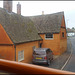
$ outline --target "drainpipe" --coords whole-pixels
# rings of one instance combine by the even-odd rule
[[[15,62],[16,60],[16,45],[14,43],[15,51]]]

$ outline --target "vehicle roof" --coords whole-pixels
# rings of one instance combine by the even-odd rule
[[[37,48],[33,50],[35,50],[35,51],[39,50],[43,50],[45,51],[50,48]]]

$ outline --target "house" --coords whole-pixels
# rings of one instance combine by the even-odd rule
[[[12,12],[13,13],[6,12],[8,11],[2,8],[0,8],[0,59],[5,59],[15,61],[19,61],[29,63],[32,61],[32,56],[33,50],[34,48],[38,48],[39,47],[39,43],[43,40],[42,39],[38,34],[38,33],[35,27],[34,28],[34,23],[27,17],[22,16],[14,13]]]
[[[67,33],[67,35],[68,37],[73,36],[75,36],[75,33],[73,32],[71,33]]]
[[[73,29],[67,28],[67,35],[68,37],[73,36],[75,36],[75,30]]]
[[[30,18],[34,23],[34,24],[37,29],[38,33],[41,37],[43,40],[43,41],[40,45],[40,47],[45,48],[49,48],[53,51],[54,55],[60,55],[66,51],[67,47],[67,41],[66,28],[65,21],[64,12],[59,12],[57,13],[44,15],[32,16],[30,16]]]
[[[28,17],[21,16],[21,6],[18,2],[17,9],[17,14],[12,12],[12,4],[12,0],[11,1],[11,2],[7,1],[3,2],[4,6],[4,8],[0,8],[0,59],[5,59],[9,60],[22,62],[29,63],[32,61],[32,57],[33,49],[36,48],[42,47],[43,48],[50,48],[53,52],[55,55],[59,55],[65,52],[67,48],[67,43],[66,30],[65,21],[64,12],[61,12],[52,14],[44,15],[43,13],[43,15]]]

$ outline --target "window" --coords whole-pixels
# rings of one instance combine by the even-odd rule
[[[33,46],[33,50],[36,49],[36,46]]]
[[[51,33],[47,33],[45,36],[45,38],[53,38],[53,34]]]
[[[64,32],[62,32],[62,37],[64,37]]]
[[[20,51],[18,51],[18,61],[20,61],[24,60],[24,50]]]

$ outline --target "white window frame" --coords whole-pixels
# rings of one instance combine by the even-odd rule
[[[46,34],[45,34],[45,38],[46,40],[53,40],[54,37],[54,35],[53,35],[53,38],[46,38]],[[53,33],[52,33],[53,34]]]
[[[20,50],[22,51],[18,51],[18,61],[20,61],[24,60],[24,50]]]

